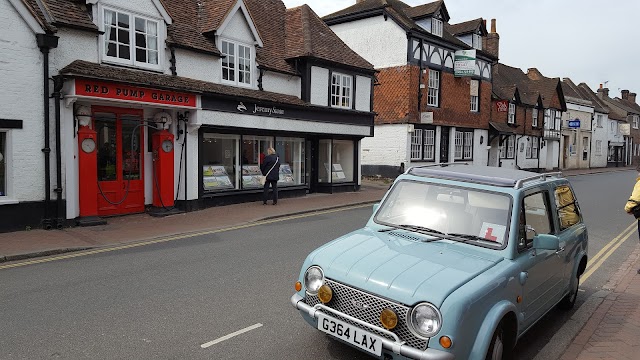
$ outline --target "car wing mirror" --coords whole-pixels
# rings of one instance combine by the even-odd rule
[[[557,236],[548,234],[539,234],[534,237],[533,242],[533,248],[540,250],[552,250],[556,251],[559,250],[559,239]]]

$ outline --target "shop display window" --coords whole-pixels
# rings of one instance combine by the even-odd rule
[[[238,149],[239,135],[209,134],[203,135],[203,140],[201,156],[203,164],[203,187],[205,191],[215,191],[235,189],[239,189],[236,172],[237,165],[239,161],[238,156]]]
[[[260,176],[262,176],[260,166],[263,162],[268,148],[273,146],[273,137],[255,136],[242,136],[241,156],[242,172],[242,188],[258,188],[263,186],[260,182]]]
[[[324,139],[319,141],[319,176],[318,181],[322,183],[329,183],[354,182],[354,142],[349,140],[336,140]]]
[[[280,159],[281,164],[280,169],[280,178],[278,182],[278,186],[297,185],[306,184],[305,159],[305,140],[302,138],[291,138],[277,137],[275,149]]]
[[[0,196],[6,196],[6,163],[5,159],[6,153],[6,132],[0,132]]]

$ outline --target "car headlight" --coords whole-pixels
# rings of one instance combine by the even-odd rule
[[[316,295],[321,286],[324,284],[324,274],[321,268],[317,266],[311,266],[305,273],[304,278],[304,282],[305,288],[308,293],[312,295]]]
[[[414,333],[420,337],[426,338],[430,338],[437,334],[441,327],[442,323],[442,318],[438,309],[433,305],[429,303],[421,303],[414,307],[409,314],[409,324]]]

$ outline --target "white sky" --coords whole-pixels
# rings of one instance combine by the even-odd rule
[[[495,18],[497,22],[497,31],[500,35],[500,63],[520,68],[525,71],[531,67],[537,67],[546,77],[569,77],[576,85],[584,81],[595,91],[600,83],[606,83],[612,97],[620,97],[620,90],[626,89],[640,94],[640,73],[633,71],[640,58],[637,25],[640,20],[640,0],[616,0],[610,1],[592,0],[444,0],[453,24],[481,17],[487,20],[487,28],[490,32],[490,19]],[[356,0],[284,0],[286,7],[294,7],[306,3],[321,17],[354,4]],[[408,4],[414,6],[432,2],[432,0],[402,0]]]

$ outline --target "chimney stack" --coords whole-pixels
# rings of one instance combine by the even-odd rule
[[[609,97],[609,90],[610,89],[601,87],[597,90],[597,94],[600,99],[607,98]]]
[[[634,93],[629,93],[629,96],[628,97],[630,102],[634,103],[635,105],[636,101],[636,95],[638,94]]]
[[[629,98],[629,90],[622,90],[621,93],[621,98],[624,100],[628,100]]]
[[[496,19],[491,19],[491,32],[487,35],[486,40],[484,45],[483,43],[483,49],[490,54],[499,59],[499,43],[500,37],[496,30]]]

